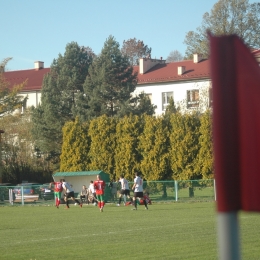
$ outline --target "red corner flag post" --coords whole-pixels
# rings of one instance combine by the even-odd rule
[[[213,91],[213,130],[215,173],[217,196],[217,204],[219,228],[219,233],[220,255],[221,259],[240,259],[237,218],[237,211],[241,210],[248,211],[260,211],[260,99],[260,68],[250,51],[236,35],[215,37],[210,36],[211,64],[211,72]]]

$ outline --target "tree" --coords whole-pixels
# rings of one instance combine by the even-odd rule
[[[167,118],[170,117],[171,113],[172,114],[178,113],[176,112],[179,111],[179,107],[178,110],[175,105],[174,101],[172,97],[170,97],[169,104],[166,108],[165,113],[165,115]]]
[[[45,76],[43,81],[41,105],[34,110],[32,118],[34,124],[33,133],[37,140],[37,146],[42,152],[47,153],[54,163],[59,163],[59,156],[61,152],[62,138],[62,128],[66,121],[73,121],[79,112],[77,109],[77,102],[79,94],[83,92],[83,85],[87,75],[89,66],[92,62],[94,55],[90,48],[80,47],[76,42],[72,42],[67,45],[64,55],[59,54],[58,58],[53,60],[50,73]]]
[[[7,115],[0,118],[0,129],[2,129],[6,132],[2,135],[2,146],[3,178],[5,182],[18,183],[22,182],[22,180],[32,181],[45,182],[51,181],[51,171],[48,164],[44,158],[38,156],[34,149],[34,145],[35,141],[33,137],[31,131],[32,127],[31,116],[31,112],[29,108],[22,114],[19,113]]]
[[[153,116],[157,107],[157,106],[152,104],[150,99],[149,96],[143,92],[139,94],[139,95],[132,98],[128,101],[125,102],[122,106],[119,112],[118,113],[119,116],[122,117],[125,115],[129,115],[131,114],[135,115],[139,115],[139,116],[144,114]]]
[[[173,50],[175,51],[171,51],[166,60],[166,62],[171,63],[169,62],[174,62],[183,60],[183,55],[177,50]]]
[[[21,84],[12,86],[7,82],[4,76],[4,73],[6,65],[11,59],[12,58],[5,58],[0,64],[0,116],[6,114],[4,115],[9,114],[13,112],[17,109],[21,108],[26,101],[28,97],[24,97],[20,95],[19,94],[26,84],[26,81]]]
[[[119,49],[119,45],[112,36],[109,36],[105,43],[100,55],[94,60],[89,69],[89,73],[84,84],[84,96],[80,97],[85,100],[85,113],[87,118],[94,118],[102,115],[115,116],[119,114],[122,108],[127,106],[128,110],[134,109],[132,106],[133,102],[131,94],[135,89],[137,82],[137,74],[133,72],[133,68],[130,64],[127,57],[123,56]]]
[[[199,140],[200,150],[199,150],[197,163],[196,172],[200,172],[202,176],[203,179],[210,179],[214,178],[213,167],[213,148],[212,127],[212,112],[208,109],[207,111],[200,116],[200,135]]]
[[[199,131],[200,123],[198,115],[196,113],[192,114],[185,114],[177,113],[171,115],[170,121],[171,125],[170,137],[169,160],[171,165],[171,169],[173,173],[173,180],[188,180],[201,179],[202,175],[198,172],[195,171],[197,164],[197,157],[199,150],[199,139],[200,133]]]
[[[254,3],[250,4],[248,0],[219,0],[213,7],[210,13],[206,12],[203,16],[202,26],[198,27],[196,31],[189,31],[186,35],[184,42],[187,46],[185,54],[186,58],[190,59],[194,53],[198,53],[202,54],[205,58],[209,56],[209,47],[207,33],[208,29],[213,35],[223,35],[236,34],[243,39],[246,44],[251,48],[259,48],[260,44],[260,38],[258,37],[260,33],[260,3]]]
[[[163,117],[154,117],[144,115],[144,129],[142,134],[140,135],[138,149],[142,157],[140,168],[143,175],[145,179],[150,180],[165,180],[170,178],[169,155],[168,151],[169,145],[169,131],[166,123]]]
[[[140,40],[135,39],[137,38],[132,38],[126,41],[124,39],[123,44],[123,45],[121,49],[122,54],[127,56],[129,60],[131,65],[139,65],[139,59],[145,57],[151,57],[151,51],[153,50],[146,45]]]
[[[77,116],[75,122],[66,122],[63,128],[63,134],[62,153],[60,157],[61,160],[60,165],[60,171],[63,172],[85,171],[88,170],[88,166],[90,162],[89,159],[88,154],[90,146],[90,139],[88,135],[88,130],[89,126],[88,122],[80,123]]]
[[[141,158],[140,154],[137,149],[138,143],[138,138],[143,130],[143,121],[140,116],[134,116],[130,115],[123,118],[118,121],[116,128],[116,132],[117,138],[116,136],[115,159],[115,171],[116,179],[120,179],[119,178],[122,173],[128,179],[132,179],[134,175],[135,170],[140,168],[140,164]]]
[[[101,170],[113,176],[114,174],[114,164],[115,166],[114,158],[116,142],[116,129],[117,119],[115,118],[108,117],[104,115],[90,121],[89,129],[88,134],[91,140],[89,152],[89,157],[90,163],[88,168],[91,170]]]

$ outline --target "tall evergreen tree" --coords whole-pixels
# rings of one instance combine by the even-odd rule
[[[199,118],[197,114],[185,114],[177,113],[172,115],[170,121],[171,125],[170,140],[169,158],[173,175],[173,180],[184,180],[201,179],[202,175],[198,172],[196,172],[196,168],[197,158],[199,150],[199,138],[200,134],[199,131],[200,123]]]
[[[122,173],[128,179],[133,179],[134,174],[135,170],[140,168],[140,164],[141,158],[140,154],[136,148],[138,147],[138,139],[143,130],[143,121],[141,116],[136,116],[130,115],[123,118],[118,121],[116,128],[116,133],[117,137],[116,137],[115,160],[115,173],[117,180]]]
[[[108,117],[104,115],[92,120],[91,120],[88,133],[91,140],[91,143],[89,153],[89,157],[90,163],[88,168],[91,170],[101,170],[113,176],[114,174],[114,167],[115,163],[114,161],[116,141],[116,129],[117,119],[115,118]]]
[[[172,176],[169,175],[170,170],[169,165],[169,156],[168,152],[169,146],[169,133],[167,125],[163,117],[156,118],[151,116],[144,116],[144,120],[145,120],[143,133],[140,135],[138,148],[142,156],[142,159],[140,167],[142,174],[146,180],[163,180],[168,179]]]
[[[83,91],[83,85],[87,75],[89,66],[91,64],[94,54],[89,48],[81,47],[73,41],[72,43],[67,44],[64,55],[59,54],[59,57],[53,61],[50,72],[43,80],[41,105],[35,109],[32,118],[34,125],[33,131],[34,135],[38,141],[37,146],[42,152],[47,153],[52,156],[55,162],[59,163],[59,156],[61,152],[62,136],[62,128],[65,122],[75,119],[78,112],[76,108],[78,95]]]
[[[200,116],[200,135],[199,139],[200,149],[198,155],[197,167],[196,172],[202,173],[201,174],[203,179],[210,179],[214,178],[213,167],[213,149],[212,128],[212,111],[208,110]]]
[[[140,107],[144,108],[140,104],[141,97],[132,97],[131,93],[135,90],[137,82],[137,73],[134,73],[133,68],[130,64],[128,58],[120,52],[119,45],[112,36],[109,36],[105,43],[100,55],[95,59],[89,69],[89,74],[84,85],[84,95],[81,96],[81,102],[79,105],[82,112],[85,108],[86,119],[97,117],[101,115],[114,116],[122,117],[127,114],[134,113],[140,113]],[[151,104],[147,107],[146,103],[146,109],[155,109]]]
[[[60,172],[69,171],[85,171],[90,169],[88,167],[90,162],[89,159],[88,154],[90,147],[90,139],[88,135],[88,129],[89,127],[88,122],[80,123],[78,116],[74,122],[66,122],[63,128],[63,134],[62,153],[60,157],[61,160],[60,165]]]
[[[109,116],[113,116],[117,114],[123,104],[131,98],[131,94],[135,89],[137,82],[137,75],[133,73],[133,67],[130,65],[128,60],[120,51],[118,42],[115,41],[114,37],[110,36],[106,41],[100,55],[94,61],[89,70],[89,74],[84,85],[85,92],[89,107],[90,107],[89,112],[90,117],[96,117],[105,114]]]

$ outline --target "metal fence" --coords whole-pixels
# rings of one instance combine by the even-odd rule
[[[150,181],[144,183],[144,188],[145,192],[148,192],[150,197],[152,201],[170,201],[200,201],[215,200],[216,196],[215,189],[215,180],[188,180],[186,181]]]
[[[197,180],[175,181],[145,181],[143,186],[144,188],[144,192],[149,194],[150,199],[154,202],[166,202],[172,201],[176,202],[193,201],[211,201],[216,200],[215,182],[212,178],[212,180]],[[47,195],[46,197],[42,191],[42,185],[35,185],[32,190],[25,186],[0,186],[0,205],[55,205],[53,191]],[[111,203],[117,203],[119,191],[120,191],[120,185],[118,185],[118,189],[117,196],[112,196],[112,192],[110,198],[106,198],[106,202]],[[79,192],[75,192],[75,197],[79,196]],[[130,182],[130,187],[134,184]],[[133,194],[131,190],[131,197]]]
[[[33,185],[33,187],[30,186],[25,183],[21,186],[15,185],[17,186],[0,186],[0,205],[16,205],[37,204],[52,204],[54,201],[54,196],[50,196],[47,201],[42,197],[42,193],[41,191],[42,185]]]
[[[178,202],[179,201],[212,201],[216,199],[215,186],[215,182],[212,178],[212,180],[197,180],[175,181],[145,181],[143,185],[145,193],[148,193],[150,198],[153,202],[174,201]]]

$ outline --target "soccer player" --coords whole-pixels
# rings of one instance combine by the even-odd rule
[[[62,181],[62,186],[65,191],[64,199],[66,203],[66,207],[67,209],[69,208],[69,204],[68,199],[70,198],[74,201],[79,205],[80,205],[81,208],[82,206],[82,204],[76,199],[75,198],[74,191],[71,186],[68,182],[65,182],[64,178]]]
[[[98,180],[94,181],[94,187],[96,192],[96,196],[98,201],[98,207],[100,208],[100,212],[103,212],[103,209],[105,204],[104,199],[104,195],[105,185],[106,185],[104,180],[101,179],[100,175],[97,175],[97,179]]]
[[[140,177],[138,172],[135,172],[135,175],[134,184],[132,188],[133,191],[134,189],[134,195],[133,199],[134,203],[134,207],[133,210],[137,210],[137,199],[142,200],[147,211],[148,209],[147,204],[143,197],[143,181],[141,177]]]
[[[50,190],[53,183],[54,185],[54,193],[55,205],[58,209],[59,208],[61,197],[61,193],[63,189],[62,184],[62,180],[61,178],[59,182],[51,182],[49,185]]]
[[[147,204],[151,205],[152,203],[151,198],[150,200],[149,193],[147,192],[145,193],[144,194],[144,200],[145,200]],[[144,203],[141,199],[140,201],[140,205],[144,205]]]
[[[118,202],[117,206],[120,206],[122,198],[122,196],[125,196],[130,199],[131,203],[132,202],[132,198],[130,197],[130,193],[129,184],[127,180],[125,179],[123,175],[120,175],[120,177],[119,181],[121,184],[121,188]]]
[[[146,200],[147,205],[151,205],[152,203],[151,199],[149,197],[149,193],[148,192],[143,194],[145,195],[143,196],[144,200]],[[144,205],[144,201],[142,200],[138,201],[137,199],[137,204],[142,205]],[[127,205],[132,205],[132,202],[128,202],[124,205],[129,206]]]
[[[90,203],[94,203],[93,204],[95,207],[98,202],[96,195],[96,192],[94,187],[94,183],[91,179],[88,190],[88,205],[90,201],[89,199],[91,199],[92,202]]]

